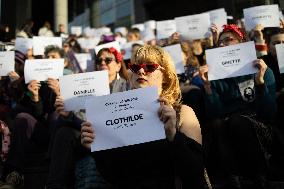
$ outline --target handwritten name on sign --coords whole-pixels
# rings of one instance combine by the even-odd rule
[[[97,97],[91,99],[86,102],[86,112],[87,120],[91,122],[96,133],[96,137],[95,141],[92,145],[92,151],[97,151],[121,147],[131,145],[143,143],[156,140],[164,139],[165,135],[162,122],[158,119],[157,112],[159,107],[158,98],[158,92],[156,87],[148,87],[119,93],[115,93],[110,95]]]

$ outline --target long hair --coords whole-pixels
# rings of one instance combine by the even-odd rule
[[[161,69],[162,73],[163,73],[162,92],[160,96],[161,97],[167,100],[169,104],[175,107],[176,106],[180,105],[181,97],[181,90],[180,90],[178,78],[176,73],[175,70],[174,64],[169,54],[160,47],[157,46],[145,45],[141,47],[132,55],[131,62],[136,64],[145,63],[157,63],[164,69]]]

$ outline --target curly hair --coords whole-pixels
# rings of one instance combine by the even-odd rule
[[[160,96],[161,97],[167,100],[169,104],[175,107],[180,105],[181,101],[181,92],[178,79],[172,59],[169,54],[160,47],[157,46],[145,45],[141,47],[132,55],[131,62],[136,64],[147,63],[157,63],[164,69],[161,69],[162,73],[163,73],[162,92]]]

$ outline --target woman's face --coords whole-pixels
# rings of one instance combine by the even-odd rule
[[[107,70],[109,75],[109,77],[114,76],[120,71],[121,65],[121,64],[116,62],[115,59],[114,55],[110,53],[104,51],[98,59],[97,64],[97,68],[99,71],[103,70]]]
[[[241,42],[236,36],[236,35],[231,32],[225,32],[227,33],[223,33],[220,37],[218,41],[218,46],[221,47],[232,45],[233,45],[237,44]]]
[[[132,69],[130,65],[130,69],[131,70],[130,77],[130,82],[133,89],[142,88],[147,87],[154,86],[158,87],[159,96],[160,95],[162,91],[163,75],[163,71],[162,73],[163,68],[158,64],[148,63],[144,63],[142,64],[137,64],[141,66],[140,67]]]

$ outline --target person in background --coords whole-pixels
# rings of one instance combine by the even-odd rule
[[[38,32],[38,36],[53,37],[54,35],[51,29],[51,26],[49,22],[47,21],[46,20],[42,28],[40,28]]]

